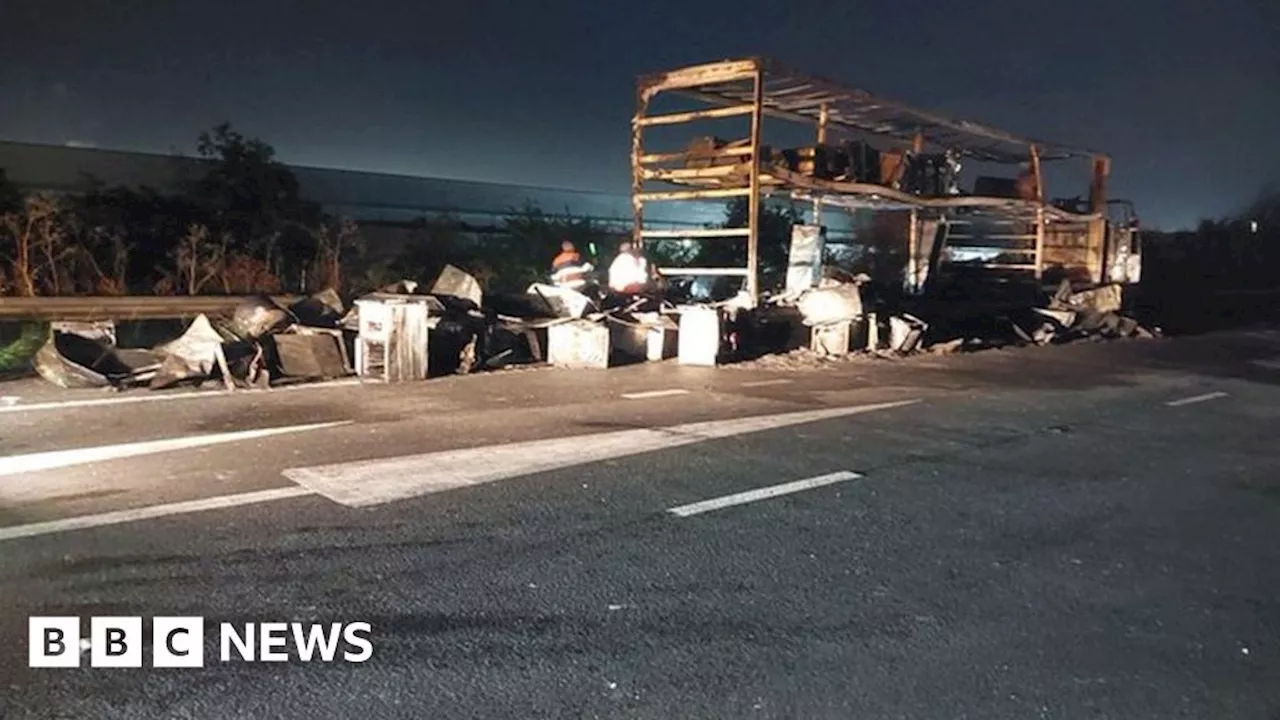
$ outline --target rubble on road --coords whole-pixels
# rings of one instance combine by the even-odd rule
[[[822,369],[862,363],[873,363],[900,359],[902,356],[888,350],[882,349],[876,351],[858,350],[839,355],[829,353],[807,347],[801,347],[786,351],[762,355],[723,366],[729,369],[754,371],[765,370],[796,372]]]
[[[329,288],[296,302],[287,309],[299,325],[311,327],[332,328],[338,328],[342,322],[347,311],[338,292]]]
[[[927,352],[934,354],[951,354],[962,350],[966,342],[966,338],[957,338],[948,341],[932,344],[926,348]]]
[[[154,352],[163,358],[160,368],[150,384],[152,389],[168,388],[187,380],[203,380],[212,377],[216,369],[228,386],[232,383],[223,345],[229,340],[216,330],[206,315],[200,314],[179,338],[155,348]],[[237,308],[241,323],[234,320],[230,323],[242,331],[266,327],[254,324],[272,315],[271,309],[258,307],[256,303],[242,315]]]
[[[452,265],[446,265],[441,272],[428,294],[441,298],[445,296],[470,303],[477,308],[481,307],[483,300],[483,289],[475,277]]]
[[[1122,288],[1114,283],[1074,293],[1068,280],[1063,280],[1045,308],[1034,308],[1047,321],[1033,327],[1019,326],[1024,333],[1030,332],[1036,344],[1057,344],[1096,337],[1106,339],[1138,337],[1155,337],[1159,332],[1141,326],[1138,321],[1122,313]]]
[[[1124,313],[1122,287],[1113,283],[1076,292],[1066,279],[1041,305],[1012,309],[982,317],[969,317],[961,321],[942,322],[932,331],[927,333],[929,341],[923,349],[933,352],[953,352],[1014,345],[1040,345],[1061,344],[1080,341],[1159,337],[1159,329],[1145,327],[1137,320]],[[933,350],[936,345],[943,345],[946,350]]]
[[[269,334],[281,331],[296,322],[296,317],[289,311],[279,306],[270,298],[264,295],[260,295],[246,299],[235,307],[229,319],[224,320],[219,323],[223,331],[242,341],[254,341]]]
[[[864,274],[855,282],[848,283],[824,279],[817,287],[801,293],[795,304],[805,324],[809,326],[821,325],[857,319],[863,315],[862,286],[867,278]]]
[[[526,294],[537,298],[541,303],[543,312],[550,314],[555,317],[579,319],[591,308],[598,308],[593,300],[586,295],[573,289],[551,285],[536,283],[529,286]]]
[[[341,333],[321,328],[298,326],[291,332],[280,333],[271,337],[274,354],[272,365],[278,369],[280,375],[287,378],[316,380],[337,378],[352,374],[353,367]]]
[[[924,334],[928,328],[928,323],[912,315],[904,314],[890,317],[890,333],[889,348],[897,353],[910,354],[920,347]]]
[[[161,366],[161,357],[148,350],[117,349],[110,340],[93,334],[83,335],[65,326],[60,330],[51,330],[48,338],[32,358],[34,369],[45,380],[60,387],[70,389],[97,388],[125,388],[144,384],[152,379]]]
[[[223,316],[198,315],[173,339],[148,348],[117,348],[114,323],[56,323],[32,362],[42,378],[63,388],[128,388],[144,386],[156,389],[215,381],[225,388],[266,388],[278,383],[330,379],[357,373],[353,356],[361,329],[357,304],[347,305],[335,290],[326,289],[283,308],[267,296],[249,297]],[[433,374],[470,372],[544,360],[546,327],[565,318],[588,315],[594,323],[624,316],[634,308],[615,308],[605,313],[587,314],[597,303],[575,292],[542,286],[540,294],[486,296],[475,277],[456,267],[446,266],[427,293],[419,293],[419,283],[404,279],[355,299],[367,303],[415,301],[426,305],[425,343],[419,351]]]
[[[654,293],[622,295],[591,285],[579,290],[536,282],[519,294],[485,293],[475,276],[448,264],[424,293],[416,281],[402,280],[347,302],[331,288],[282,307],[268,296],[250,296],[226,315],[199,315],[174,339],[149,348],[118,348],[113,323],[56,323],[33,361],[41,377],[63,388],[162,388],[215,381],[225,388],[267,388],[280,383],[331,379],[355,374],[395,381],[540,363],[570,367],[601,367],[679,357],[681,363],[783,369],[823,367],[839,361],[896,358],[922,353],[942,355],[1009,346],[1059,344],[1082,340],[1157,336],[1123,311],[1123,287],[1109,284],[1077,291],[1066,280],[1050,295],[984,299],[957,304],[946,298],[923,297],[882,300],[874,294],[869,276],[838,272],[829,267],[756,304],[744,290],[722,282],[698,297],[669,285]]]

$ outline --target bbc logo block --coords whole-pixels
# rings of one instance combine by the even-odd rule
[[[90,648],[91,667],[137,668],[142,666],[142,617],[92,617],[91,621]]]
[[[219,662],[333,662],[364,663],[372,656],[371,627],[367,622],[316,624],[272,622],[234,624],[225,622],[218,625],[217,642],[220,651],[216,656]],[[144,666],[144,649],[148,642],[142,616],[97,616],[88,618],[88,635],[82,634],[82,619],[74,616],[34,616],[29,618],[29,666],[33,668],[80,668],[86,655],[91,668],[140,668]],[[200,668],[205,666],[205,622],[203,617],[158,617],[150,619],[150,666],[157,668]]]
[[[72,616],[58,616],[54,617],[30,617],[29,622],[29,666],[35,668],[78,667],[80,663],[81,646],[80,618]]]
[[[204,620],[200,617],[155,617],[152,622],[153,642],[153,667],[168,668],[198,668],[204,666]]]
[[[35,668],[57,668],[80,667],[87,647],[89,666],[104,668],[143,668],[143,649],[146,640],[143,627],[143,618],[134,616],[96,616],[89,619],[89,635],[82,636],[81,618],[70,616],[43,617],[34,616],[29,619],[29,666]],[[152,666],[164,668],[204,667],[204,620],[200,617],[154,617],[152,621]]]

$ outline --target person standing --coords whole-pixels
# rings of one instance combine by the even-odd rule
[[[584,261],[572,242],[564,241],[561,245],[561,251],[552,261],[552,282],[555,286],[575,290],[581,290],[587,284],[587,276],[593,269],[592,265]]]
[[[622,242],[619,247],[619,252],[609,269],[608,285],[614,292],[625,294],[637,294],[643,292],[649,281],[649,273],[647,261],[636,247],[631,242]]]

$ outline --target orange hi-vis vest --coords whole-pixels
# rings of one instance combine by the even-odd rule
[[[554,284],[569,287],[580,287],[586,283],[586,274],[591,267],[583,262],[580,254],[576,252],[561,252],[554,259],[552,265],[552,280]]]

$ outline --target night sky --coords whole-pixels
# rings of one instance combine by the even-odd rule
[[[763,6],[723,0],[675,0],[491,2],[282,1],[0,0],[0,139],[153,151],[192,150],[197,133],[223,119],[274,144],[285,162],[622,192],[629,188],[629,123],[637,74],[730,57],[761,54],[890,97],[1029,135],[1109,151],[1114,157],[1113,194],[1134,198],[1146,223],[1172,228],[1236,211],[1280,173],[1280,0],[1074,0],[1067,2],[794,1]],[[1049,187],[1050,196],[1075,195],[1085,188]]]

